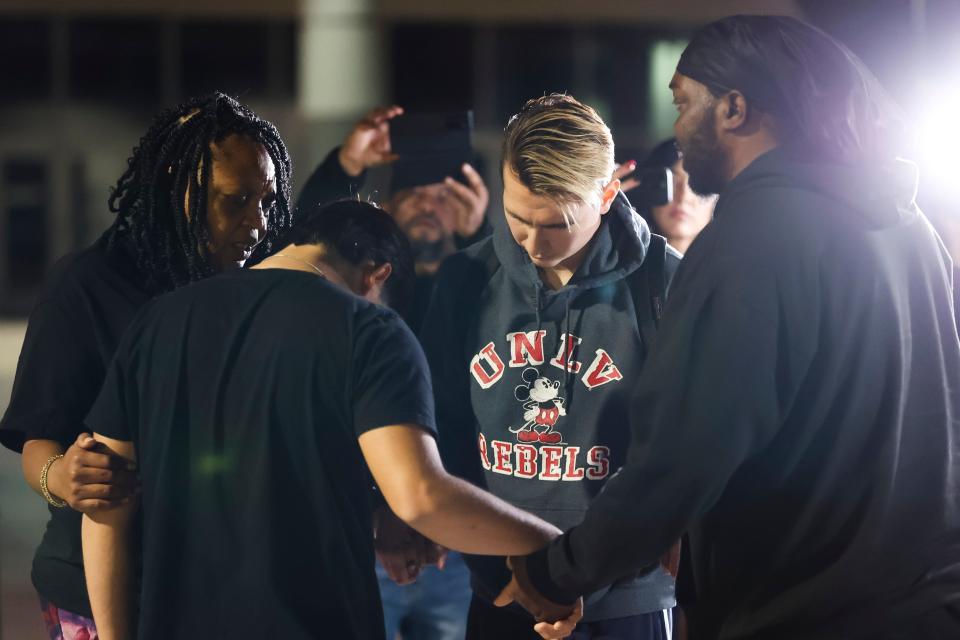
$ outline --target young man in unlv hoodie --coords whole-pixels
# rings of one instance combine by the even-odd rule
[[[627,428],[630,392],[642,366],[667,285],[680,259],[631,207],[614,178],[614,147],[610,131],[593,109],[566,95],[550,95],[531,101],[507,124],[502,163],[505,221],[496,226],[493,236],[448,259],[438,274],[435,293],[420,335],[434,379],[441,450],[446,468],[564,529],[577,523],[608,478],[624,463],[629,437]],[[586,635],[660,639],[670,636],[669,609],[675,605],[673,577],[661,566],[650,566],[586,597],[585,616],[577,631]],[[511,578],[503,558],[469,557],[474,595],[468,622],[468,638],[535,637],[529,615],[519,608],[496,608],[492,602]]]

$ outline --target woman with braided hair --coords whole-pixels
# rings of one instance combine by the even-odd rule
[[[48,501],[51,517],[34,559],[32,574],[51,639],[96,638],[85,585],[80,544],[81,514],[112,507],[138,491],[136,471],[102,448],[85,432],[84,419],[99,390],[120,337],[138,310],[155,296],[222,271],[239,268],[270,248],[271,240],[291,226],[290,192],[291,162],[277,129],[229,96],[215,92],[160,113],[134,150],[108,201],[116,220],[93,246],[63,258],[54,266],[46,287],[30,317],[8,409],[0,423],[0,443],[22,454],[23,472],[28,484]]]

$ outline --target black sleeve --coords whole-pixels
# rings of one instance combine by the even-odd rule
[[[493,230],[486,213],[481,224],[473,235],[465,238],[455,234],[454,239],[455,245],[458,250],[464,249],[491,235]]]
[[[137,315],[124,333],[107,370],[106,375],[97,397],[86,418],[86,424],[90,431],[121,441],[136,441],[136,422],[138,418],[139,395],[136,380],[136,366],[135,353],[145,318],[149,318],[149,310],[153,307],[153,303],[148,303]]]
[[[104,373],[104,365],[86,325],[86,319],[77,313],[70,313],[55,299],[48,299],[39,303],[31,314],[17,367],[10,401],[0,426],[0,443],[20,453],[26,440],[45,439],[57,441],[67,447],[83,429],[83,420],[99,389]]]
[[[465,354],[466,332],[476,307],[469,302],[476,301],[489,276],[482,262],[472,261],[463,252],[446,259],[438,272],[434,293],[420,333],[420,338],[429,363],[435,391],[440,454],[448,472],[484,489],[486,485],[480,461],[476,430],[469,389],[469,361]],[[473,577],[473,587],[482,591],[481,597],[492,600],[509,581],[511,575],[502,557],[462,554]]]
[[[391,311],[369,305],[358,311],[351,363],[353,373],[352,396],[354,428],[358,436],[369,430],[385,426],[414,423],[435,435],[436,431],[432,393],[428,368],[421,349],[412,333],[403,321]]]
[[[531,579],[546,596],[559,602],[570,601],[656,561],[717,500],[736,469],[774,437],[807,372],[816,349],[817,279],[801,277],[777,266],[777,256],[747,256],[731,237],[714,243],[735,246],[711,255],[702,242],[683,260],[665,311],[659,336],[647,360],[632,401],[631,443],[626,464],[611,478],[591,504],[583,522],[528,559]]]
[[[668,244],[665,247],[664,268],[665,290],[667,297],[669,297],[670,290],[683,256]]]
[[[356,196],[363,184],[365,177],[365,172],[355,177],[348,175],[341,166],[338,157],[340,147],[336,147],[328,154],[324,160],[314,171],[307,180],[297,200],[296,210],[301,211],[306,207],[311,207],[337,200]]]

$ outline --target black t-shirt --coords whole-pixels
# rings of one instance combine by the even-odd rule
[[[137,278],[137,268],[131,253],[122,244],[109,253],[103,237],[90,248],[64,257],[53,268],[45,288],[30,316],[8,408],[0,424],[0,443],[20,453],[26,440],[49,438],[68,448],[85,428],[82,422],[99,391],[108,365],[124,331],[138,310],[150,297]],[[51,508],[51,517],[34,559],[32,577],[39,594],[59,607],[87,616],[91,616],[84,579],[80,541],[81,514],[69,508]]]
[[[423,355],[412,333],[394,313],[371,304],[310,273],[274,269],[233,272],[191,285],[156,300],[130,325],[87,422],[96,433],[136,444],[142,481],[143,567],[139,638],[196,637],[383,638],[383,621],[375,573],[370,510],[370,478],[357,439],[365,431],[392,424],[413,422],[435,433],[430,379]]]

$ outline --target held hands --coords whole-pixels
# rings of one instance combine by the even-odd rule
[[[64,453],[63,458],[57,461],[50,467],[48,485],[52,493],[66,502],[72,509],[85,513],[107,510],[129,501],[140,489],[134,463],[114,454],[102,444],[93,439],[90,433],[82,433]]]
[[[513,572],[513,577],[493,603],[497,606],[505,606],[516,601],[538,620],[533,629],[544,638],[549,640],[565,638],[570,635],[583,615],[583,599],[579,598],[573,606],[557,604],[548,600],[538,593],[527,577],[525,557],[512,557],[507,560],[507,565]]]
[[[389,121],[403,113],[403,108],[394,105],[374,109],[357,122],[348,134],[338,152],[338,158],[341,166],[348,175],[355,177],[367,169],[393,162],[399,157],[392,152],[390,138]]]
[[[374,543],[377,558],[386,571],[391,580],[400,585],[410,584],[415,582],[424,566],[434,565],[443,570],[448,550],[426,538],[410,527],[394,514],[387,506],[378,509],[374,514]]]

